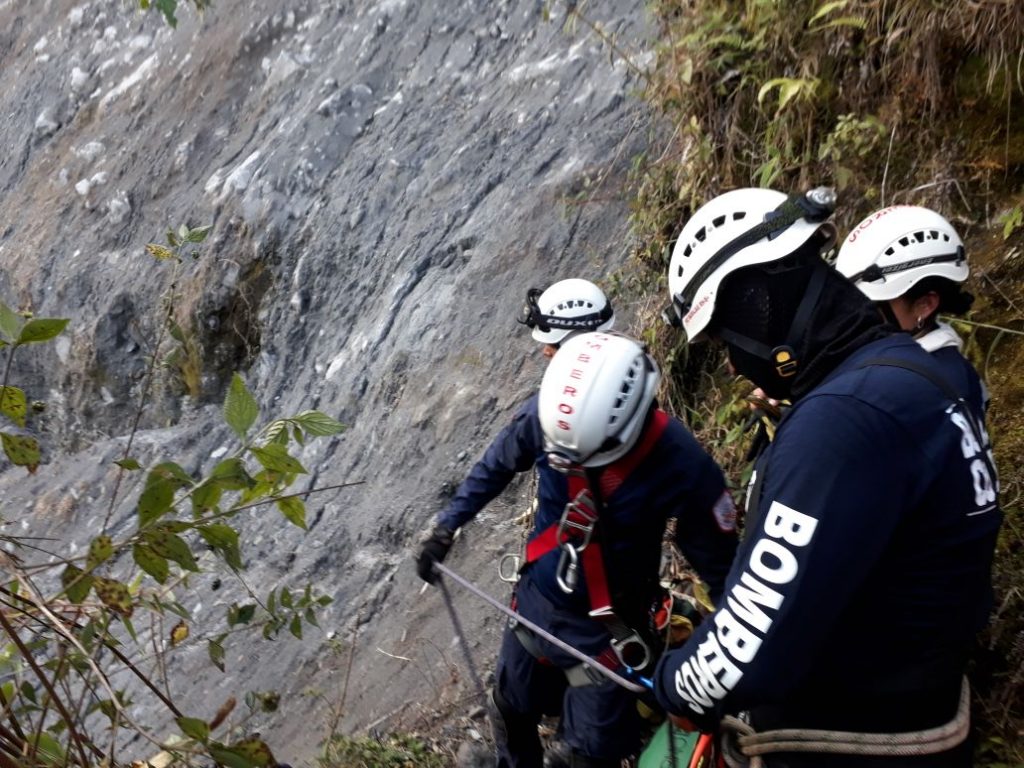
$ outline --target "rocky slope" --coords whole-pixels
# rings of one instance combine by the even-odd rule
[[[309,497],[309,534],[289,525],[272,509],[253,510],[242,522],[249,582],[257,592],[309,583],[335,598],[319,635],[269,644],[239,637],[229,644],[226,676],[209,666],[202,643],[187,644],[172,655],[173,690],[196,716],[209,717],[229,692],[280,690],[281,708],[254,721],[282,759],[310,760],[347,678],[347,643],[360,626],[341,721],[343,731],[416,725],[440,705],[472,694],[438,593],[422,594],[408,558],[415,539],[543,369],[535,349],[513,321],[526,288],[571,275],[599,278],[623,265],[628,247],[626,203],[617,192],[648,131],[630,70],[584,25],[563,29],[566,9],[557,4],[545,23],[542,3],[525,0],[218,0],[202,20],[183,9],[177,30],[119,0],[0,2],[0,294],[2,300],[42,315],[71,317],[71,329],[54,346],[17,358],[11,378],[47,402],[45,463],[33,477],[7,469],[0,474],[3,515],[23,533],[62,536],[73,551],[94,536],[111,497],[113,461],[123,449],[170,272],[142,249],[178,222],[215,225],[210,239],[177,279],[174,313],[195,342],[195,358],[163,373],[139,437],[138,459],[175,458],[192,471],[208,467],[233,444],[217,409],[231,372],[240,369],[268,415],[318,408],[350,425],[340,438],[309,444],[302,457],[316,486],[363,480],[359,487]],[[509,520],[525,504],[522,484],[490,507],[465,534],[451,563],[495,593],[505,593],[492,568],[498,554],[516,547],[520,532]],[[629,51],[644,51],[643,3],[594,0],[582,10]],[[212,576],[194,582],[181,598],[197,618],[196,633],[221,629],[223,608],[246,593],[228,576],[218,590]],[[481,667],[491,663],[502,620],[464,594],[461,609]],[[137,485],[118,504],[116,530],[128,531]],[[159,712],[139,703],[137,716],[159,721]]]

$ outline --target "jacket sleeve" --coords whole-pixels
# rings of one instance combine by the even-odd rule
[[[671,481],[682,493],[676,518],[675,542],[708,587],[712,601],[718,601],[724,587],[726,577],[735,557],[738,541],[736,526],[736,509],[721,469],[688,432],[684,435],[688,450],[678,451],[677,456],[682,462],[677,472],[671,472]]]
[[[869,405],[849,398],[812,398],[793,414],[771,447],[756,524],[749,531],[725,583],[725,592],[715,613],[704,622],[682,648],[664,655],[655,674],[655,694],[669,712],[685,715],[701,728],[713,728],[723,715],[778,699],[803,681],[809,664],[855,592],[887,545],[924,472],[922,454],[901,426]]]
[[[474,517],[485,506],[505,489],[517,473],[530,469],[543,451],[543,438],[539,422],[537,407],[537,394],[522,405],[513,418],[496,437],[459,487],[447,506],[437,515],[437,523],[455,531]]]

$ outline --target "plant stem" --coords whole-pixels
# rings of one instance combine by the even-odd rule
[[[30,649],[27,648],[14,628],[9,622],[4,614],[0,610],[0,623],[18,649],[19,653],[32,669],[34,673],[49,694],[55,706],[64,720],[81,759],[81,764],[84,768],[90,765],[85,753],[84,741],[77,731],[74,720],[67,711],[47,677],[37,663]],[[101,759],[104,755],[94,745],[89,745]]]
[[[180,265],[176,262],[172,276],[166,310],[158,331],[157,339],[151,356],[138,406],[135,412],[132,425],[121,461],[129,458],[134,439],[137,433],[141,418],[147,404],[159,357],[159,352],[163,339],[172,320],[174,304],[171,298],[176,287],[178,272]],[[119,491],[126,470],[119,466],[114,488],[111,494],[110,503],[101,530],[101,534],[106,534],[110,520],[114,512]]]

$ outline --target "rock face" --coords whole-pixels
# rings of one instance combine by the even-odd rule
[[[632,157],[643,148],[647,122],[630,70],[584,25],[564,29],[566,9],[557,3],[545,22],[540,1],[486,0],[217,0],[201,21],[181,4],[177,30],[119,0],[38,0],[32,4],[0,2],[0,267],[0,297],[8,304],[73,319],[67,337],[16,359],[12,379],[47,403],[46,462],[32,478],[8,469],[0,477],[5,516],[22,515],[22,527],[39,533],[58,532],[81,547],[95,533],[111,500],[112,462],[123,448],[172,269],[145,254],[143,246],[180,222],[215,225],[197,260],[181,264],[172,301],[179,322],[193,340],[202,376],[181,369],[162,373],[143,421],[136,454],[142,462],[171,458],[196,471],[235,445],[217,410],[232,370],[241,370],[266,414],[283,415],[317,407],[350,426],[340,438],[312,443],[301,457],[317,487],[362,480],[361,486],[309,497],[309,533],[289,525],[272,509],[253,510],[241,520],[249,582],[257,592],[308,583],[335,598],[323,621],[324,634],[270,644],[241,636],[228,642],[227,676],[208,666],[204,644],[185,645],[170,657],[175,692],[196,716],[210,717],[229,691],[280,690],[281,709],[256,716],[256,726],[289,763],[314,756],[346,675],[348,641],[357,638],[341,719],[341,730],[424,726],[437,703],[465,696],[464,715],[476,704],[437,589],[422,595],[408,556],[416,538],[516,405],[539,381],[543,361],[514,319],[526,290],[566,276],[603,277],[625,264],[628,209],[621,191]],[[521,532],[509,520],[526,502],[523,482],[488,508],[461,538],[449,562],[494,593],[508,594],[492,569],[499,554],[516,548]],[[626,50],[644,52],[643,3],[593,0],[583,10]],[[223,609],[246,592],[227,575],[222,588],[200,579],[179,597],[195,614],[196,634],[220,632]],[[455,595],[479,666],[491,665],[503,620],[469,595]],[[129,530],[138,485],[123,489],[115,511],[116,531]],[[163,717],[140,704],[140,719]]]

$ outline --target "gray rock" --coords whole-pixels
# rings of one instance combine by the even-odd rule
[[[48,137],[55,133],[60,127],[60,123],[53,117],[52,110],[48,108],[40,112],[35,121],[34,125],[36,136],[42,138]]]
[[[87,93],[91,90],[93,81],[92,75],[88,72],[76,66],[72,68],[69,80],[70,86],[72,91],[77,94],[82,94]]]
[[[410,560],[416,532],[424,530],[477,456],[539,382],[544,367],[534,344],[513,321],[526,288],[573,274],[599,280],[626,265],[629,210],[610,190],[620,188],[648,133],[644,109],[628,97],[639,85],[584,28],[568,35],[559,23],[544,23],[534,0],[376,0],[366,3],[293,0],[216,0],[199,23],[190,3],[178,3],[179,28],[167,29],[157,12],[137,16],[123,0],[82,0],[67,16],[36,12],[33,3],[8,3],[2,15],[22,43],[7,52],[0,138],[11,161],[0,165],[0,220],[13,223],[0,248],[0,298],[10,305],[29,300],[37,315],[72,318],[60,342],[16,355],[10,379],[48,404],[42,434],[47,462],[32,477],[0,468],[0,497],[22,517],[29,535],[58,537],[84,552],[104,515],[114,483],[109,464],[123,452],[173,268],[143,251],[171,226],[213,224],[211,235],[178,268],[174,307],[195,343],[202,373],[187,385],[175,364],[159,368],[132,450],[144,464],[175,460],[193,472],[206,471],[240,448],[220,409],[231,374],[239,370],[259,402],[261,421],[317,408],[349,425],[340,436],[310,441],[301,451],[302,489],[363,482],[306,497],[308,534],[283,520],[273,507],[248,511],[236,519],[255,590],[312,588],[335,599],[301,640],[281,636],[272,647],[244,633],[230,635],[227,675],[212,670],[200,645],[171,656],[171,686],[187,712],[203,712],[227,691],[280,690],[281,711],[261,714],[258,726],[279,756],[296,765],[316,762],[325,703],[305,691],[340,691],[346,665],[333,657],[326,632],[344,645],[359,631],[340,729],[347,734],[406,726],[418,716],[455,711],[453,744],[487,732],[482,721],[464,722],[470,686],[438,590],[422,592]],[[508,593],[493,572],[497,553],[515,550],[521,531],[506,522],[525,508],[530,483],[523,477],[467,527],[448,560],[453,567],[503,599]],[[184,606],[202,605],[203,632],[218,633],[226,606],[252,598],[226,571],[216,591],[209,577],[190,579],[177,598]],[[505,622],[486,605],[458,593],[460,615],[483,678],[489,674]],[[586,11],[629,50],[645,51],[642,0],[591,0]],[[123,539],[133,531],[141,475],[120,490],[112,534]],[[132,713],[161,734],[175,725],[146,692],[131,690]],[[58,500],[80,486],[84,495],[60,516],[35,512],[37,501],[55,487]],[[584,174],[604,184],[587,204],[563,205],[583,189]],[[54,61],[36,64],[32,43],[46,34]],[[68,89],[74,66],[93,79],[80,90]],[[106,151],[80,153],[93,141]],[[25,132],[45,112],[45,126]],[[318,109],[333,94],[329,116]]]
[[[491,749],[476,741],[464,741],[458,748],[455,759],[455,768],[494,768],[497,762]]]

